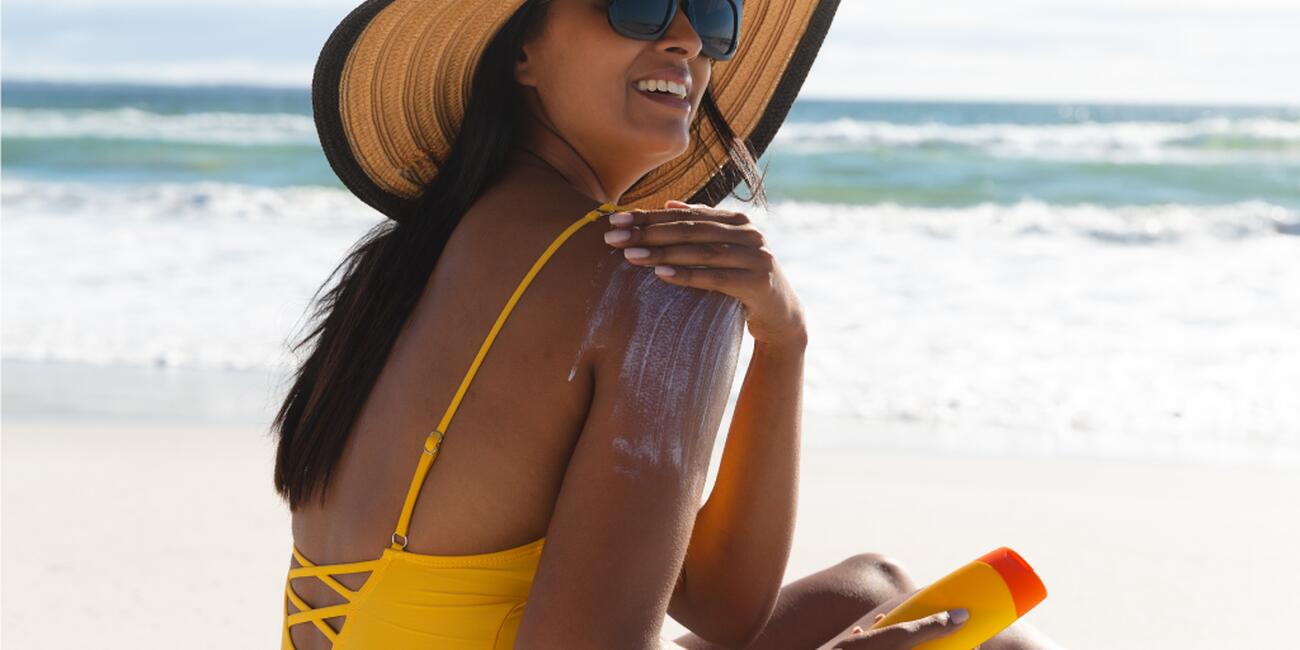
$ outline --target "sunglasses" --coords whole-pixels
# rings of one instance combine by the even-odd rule
[[[702,42],[701,54],[716,60],[730,60],[737,49],[743,4],[743,0],[680,0],[686,15]],[[608,19],[615,31],[627,37],[648,41],[660,39],[676,16],[679,0],[609,0],[608,5]]]

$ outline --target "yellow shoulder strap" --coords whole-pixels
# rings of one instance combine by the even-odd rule
[[[556,237],[522,279],[509,299],[486,337],[437,427],[427,438],[393,535],[391,548],[398,550],[407,547],[409,524],[416,501],[432,462],[436,458],[441,441],[460,403],[488,350],[516,303],[539,270],[568,238],[580,228],[604,215],[627,209],[612,202],[606,202],[574,222]]]

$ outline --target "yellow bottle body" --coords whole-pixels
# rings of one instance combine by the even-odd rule
[[[914,650],[971,650],[1003,630],[1018,618],[1016,604],[1010,589],[999,572],[987,563],[977,560],[971,562],[916,593],[887,614],[885,618],[873,625],[872,629],[921,618],[947,610],[965,608],[970,616],[960,627],[946,636],[916,645]]]

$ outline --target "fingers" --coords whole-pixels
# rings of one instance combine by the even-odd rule
[[[713,221],[738,225],[751,222],[744,213],[710,207],[702,204],[688,204],[678,201],[669,201],[674,207],[650,210],[636,209],[611,214],[609,218],[610,224],[616,226],[639,226],[676,221],[687,219]]]
[[[668,283],[718,291],[743,299],[770,294],[776,269],[773,253],[766,246],[766,240],[743,213],[669,200],[662,210],[632,210],[610,214],[609,219],[613,228],[604,234],[606,244],[623,249],[625,260],[639,266],[653,266],[658,277]]]
[[[717,291],[739,297],[746,292],[740,287],[746,287],[755,281],[755,273],[747,269],[686,268],[663,265],[659,265],[653,270],[660,279],[673,284]]]
[[[756,285],[759,279],[768,279],[775,268],[774,257],[761,233],[750,225],[735,225],[705,220],[679,220],[610,229],[603,235],[607,244],[624,250],[625,259],[632,264],[656,267],[661,278],[673,277],[678,284],[719,289],[727,283],[746,278],[736,273],[699,273],[700,269],[686,269],[682,267],[708,267],[710,271],[732,270],[747,271]]]
[[[879,639],[883,647],[911,648],[912,646],[948,635],[956,631],[969,617],[966,609],[959,608],[934,614],[917,620],[907,621],[868,632],[867,635]]]
[[[658,246],[691,242],[704,242],[734,244],[758,248],[766,245],[766,240],[759,230],[747,225],[739,226],[708,221],[687,220],[636,227],[619,227],[607,231],[604,236],[606,243],[618,247],[643,246]]]
[[[767,270],[770,260],[765,250],[730,244],[708,243],[704,244],[683,244],[650,248],[638,247],[624,248],[624,256],[628,262],[639,265],[706,266],[712,268],[745,269],[754,271]]]

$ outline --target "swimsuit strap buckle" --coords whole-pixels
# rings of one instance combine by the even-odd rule
[[[430,434],[424,443],[423,452],[424,453],[430,456],[436,456],[438,450],[445,434],[441,431],[435,429]],[[434,442],[431,449],[430,445],[430,441]]]
[[[409,541],[407,537],[394,532],[391,537],[392,543],[394,547],[400,547],[401,550],[405,550],[407,546]],[[398,540],[402,540],[399,542]]]

